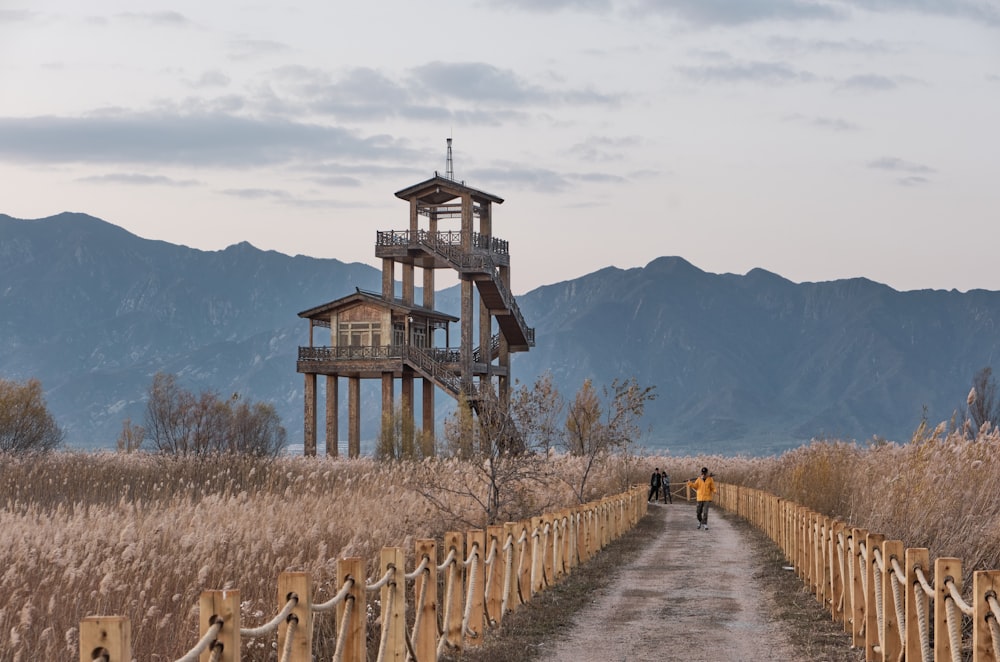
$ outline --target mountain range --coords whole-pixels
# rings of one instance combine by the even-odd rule
[[[1000,356],[1000,291],[902,291],[862,278],[799,284],[758,268],[743,275],[706,273],[680,257],[661,257],[638,269],[607,268],[576,279],[540,287],[516,297],[527,322],[536,329],[536,347],[513,357],[513,376],[526,384],[547,371],[568,400],[588,377],[599,387],[632,376],[643,386],[655,386],[657,398],[647,405],[642,446],[672,453],[774,454],[817,438],[907,440],[923,418],[934,424],[961,412],[974,374]],[[302,440],[303,378],[295,369],[297,347],[308,344],[308,323],[296,313],[360,289],[380,290],[381,273],[369,265],[262,251],[244,242],[214,252],[141,238],[87,214],[65,213],[43,219],[23,220],[0,214],[0,378],[41,380],[49,407],[73,448],[113,448],[124,419],[142,423],[145,394],[156,371],[173,373],[188,390],[233,393],[275,405],[293,443]],[[457,287],[435,293],[439,309],[458,312]],[[363,436],[374,438],[378,420],[363,421]],[[444,416],[451,404],[443,395],[438,398]]]

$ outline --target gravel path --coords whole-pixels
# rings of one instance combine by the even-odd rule
[[[698,529],[693,505],[675,501],[672,505],[650,504],[650,515],[660,522],[658,534],[612,585],[594,595],[592,605],[579,614],[573,624],[542,658],[556,662],[724,662],[785,661],[795,658],[787,633],[777,624],[768,622],[768,602],[752,578],[758,569],[751,551],[741,532],[730,525],[726,515],[713,508],[707,532]]]

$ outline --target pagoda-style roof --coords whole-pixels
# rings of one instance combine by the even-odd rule
[[[504,199],[494,195],[468,186],[463,182],[456,181],[435,173],[434,177],[425,181],[400,190],[395,193],[396,197],[405,200],[409,200],[415,198],[420,202],[431,205],[440,205],[466,194],[470,195],[474,201],[502,204]]]
[[[299,318],[311,319],[320,326],[329,326],[329,313],[361,303],[369,303],[388,308],[393,312],[407,315],[416,314],[424,318],[441,322],[459,322],[460,318],[424,307],[406,303],[402,300],[395,298],[387,300],[378,293],[371,292],[356,288],[356,292],[335,300],[298,313]]]

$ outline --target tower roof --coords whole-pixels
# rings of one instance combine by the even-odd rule
[[[434,177],[425,181],[400,190],[395,193],[396,197],[405,200],[417,199],[421,202],[432,205],[442,204],[466,194],[470,195],[474,201],[502,204],[504,199],[492,194],[470,187],[465,184],[439,175],[436,172]]]

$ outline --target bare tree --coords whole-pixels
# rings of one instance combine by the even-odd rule
[[[47,451],[55,449],[63,442],[64,433],[48,410],[40,381],[32,378],[24,383],[0,379],[0,451],[13,452]]]
[[[996,428],[1000,419],[1000,409],[997,405],[997,384],[992,375],[992,368],[988,366],[978,371],[973,378],[972,387],[967,399],[968,415],[975,432],[979,431],[985,423],[989,423]]]
[[[198,396],[178,386],[175,376],[157,372],[148,392],[145,427],[151,443],[156,450],[174,454],[202,454],[214,452],[233,452],[274,457],[280,453],[286,442],[286,433],[272,404],[242,402],[238,393],[227,401],[221,400],[217,394],[207,391]]]
[[[580,475],[573,478],[572,488],[581,504],[586,501],[588,496],[586,491],[588,480],[599,461],[609,454],[627,450],[641,435],[639,423],[644,413],[646,403],[656,398],[655,387],[641,387],[633,377],[625,380],[615,379],[610,387],[603,388],[603,403],[590,380],[586,380],[570,406],[566,421],[565,447],[570,454],[582,457],[584,461]]]

